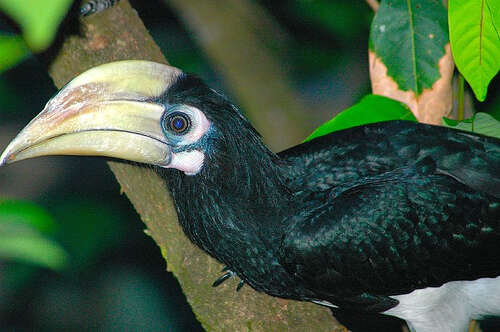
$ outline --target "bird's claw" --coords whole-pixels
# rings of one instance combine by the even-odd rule
[[[212,285],[212,287],[216,287],[222,284],[222,283],[230,278],[237,276],[237,274],[231,270],[230,269],[230,268],[226,266],[220,271],[222,272],[226,272],[216,280]],[[245,283],[244,280],[240,280],[236,288],[236,291],[238,291],[242,288]]]
[[[212,287],[216,287],[218,286],[228,279],[232,277],[236,276],[236,273],[230,270],[229,267],[225,266],[221,271],[222,272],[227,272],[220,277],[212,284]]]
[[[104,10],[111,7],[119,1],[120,0],[92,0],[83,4],[80,8],[80,16],[87,16]]]
[[[240,280],[240,281],[237,286],[236,289],[236,290],[238,293],[243,286],[244,286],[245,282],[244,280]]]

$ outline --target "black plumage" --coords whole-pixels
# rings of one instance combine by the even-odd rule
[[[274,296],[314,302],[347,310],[344,316],[349,317],[352,312],[383,313],[405,319],[413,332],[447,332],[464,331],[470,319],[500,315],[500,139],[451,129],[403,121],[378,123],[335,132],[275,154],[264,145],[258,133],[231,102],[196,78],[172,67],[145,61],[124,61],[99,66],[84,73],[65,86],[9,145],[0,157],[0,165],[38,156],[54,154],[96,155],[120,158],[151,165],[162,177],[171,192],[182,229],[193,242],[228,267],[214,285],[237,275],[241,279],[238,289],[244,284]]]
[[[202,149],[208,157],[201,172],[195,176],[189,176],[172,169],[160,169],[173,195],[181,225],[190,239],[226,265],[247,283],[256,289],[277,296],[305,300],[327,301],[344,308],[375,312],[385,311],[399,303],[388,295],[408,293],[415,289],[441,285],[451,280],[469,280],[500,275],[500,252],[496,249],[500,239],[500,145],[497,139],[440,127],[401,121],[379,123],[337,132],[300,145],[275,155],[266,148],[255,131],[230,102],[191,76],[183,76],[169,90],[163,101],[167,104],[186,104],[200,109],[214,125],[206,139],[181,149]]]

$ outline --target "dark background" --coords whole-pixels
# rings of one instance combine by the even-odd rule
[[[70,266],[59,273],[17,262],[0,261],[0,330],[37,330],[58,331],[92,330],[109,331],[139,330],[144,331],[196,331],[201,329],[185,300],[176,280],[166,270],[165,263],[157,246],[143,231],[144,226],[129,202],[120,192],[119,187],[103,159],[74,157],[52,157],[30,160],[0,169],[0,197],[34,201],[47,210],[57,221],[57,230],[53,237],[70,253]],[[335,113],[351,105],[370,90],[368,72],[367,50],[370,22],[373,15],[370,8],[361,0],[259,2],[285,34],[275,46],[297,95],[306,107],[307,118],[316,126],[332,117]],[[33,56],[0,76],[0,149],[4,148],[22,127],[41,110],[46,102],[56,91],[43,65]],[[212,86],[232,97],[232,93],[197,44],[196,40],[172,10],[160,1],[130,0],[172,65],[201,76]],[[490,111],[500,107],[498,77],[492,84],[487,102],[472,106],[483,111]],[[16,30],[4,16],[0,21],[1,27]]]

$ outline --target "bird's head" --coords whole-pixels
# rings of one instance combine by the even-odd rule
[[[83,155],[104,156],[128,160],[164,168],[175,168],[189,175],[197,175],[210,165],[217,167],[223,165],[233,168],[241,164],[240,155],[259,154],[251,149],[262,149],[263,155],[273,156],[263,145],[258,134],[225,97],[210,88],[195,76],[185,74],[177,68],[146,61],[122,61],[105,64],[88,70],[71,81],[49,101],[41,113],[30,122],[8,146],[0,158],[0,165],[44,155]]]

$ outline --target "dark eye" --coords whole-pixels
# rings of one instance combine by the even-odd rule
[[[167,129],[172,132],[176,134],[183,134],[190,130],[191,124],[190,118],[185,114],[180,112],[176,112],[171,114],[170,114],[166,117],[165,122]]]

